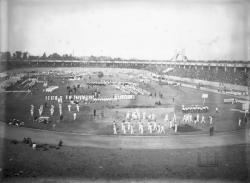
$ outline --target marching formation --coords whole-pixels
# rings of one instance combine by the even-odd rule
[[[182,105],[182,112],[185,113],[205,113],[209,111],[209,107],[207,106],[200,106],[196,105],[185,107],[187,106]]]
[[[166,126],[163,124],[158,123],[154,122],[147,122],[147,124],[142,122],[139,122],[135,123],[127,121],[125,123],[124,121],[119,124],[117,124],[114,120],[113,125],[113,134],[116,135],[119,133],[120,134],[124,134],[124,135],[128,134],[130,135],[139,134],[143,135],[144,134],[166,134],[166,129],[165,131]],[[177,131],[177,123],[176,125],[176,133]]]
[[[146,134],[150,134],[150,135],[154,134],[156,135],[167,134],[169,131],[174,130],[175,134],[177,132],[178,124],[177,122],[175,112],[171,120],[168,119],[168,115],[167,113],[163,122],[157,122],[156,114],[152,113],[146,114],[146,112],[142,112],[136,111],[133,112],[127,112],[125,118],[126,119],[119,123],[114,121],[113,124],[113,133],[114,135],[121,134],[126,135],[126,134],[130,135],[139,134],[141,135]]]
[[[119,122],[113,121],[113,134],[115,135],[119,134],[128,135],[137,135],[137,134],[141,135],[145,134],[150,135],[155,134],[153,135],[158,135],[170,133],[172,132],[177,133],[178,131],[178,127],[182,125],[188,124],[189,125],[196,126],[200,124],[204,124],[204,127],[211,126],[211,128],[214,124],[213,120],[213,116],[209,115],[210,116],[201,115],[198,113],[195,115],[191,114],[193,113],[184,114],[182,119],[178,120],[175,113],[167,113],[162,121],[161,120],[157,121],[157,116],[153,113],[151,113],[147,115],[146,112],[143,112],[135,111],[133,112],[127,112],[125,118],[126,119],[121,122]]]
[[[113,97],[98,97],[98,98],[93,95],[66,95],[65,98],[65,100],[72,101],[74,102],[75,101],[93,102],[105,101],[109,101],[126,100],[133,100],[135,99],[135,95],[113,95]],[[45,99],[47,101],[55,101],[62,100],[63,98],[63,96],[47,96],[46,94]]]

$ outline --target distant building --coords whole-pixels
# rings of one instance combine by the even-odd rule
[[[188,59],[186,55],[185,54],[185,49],[180,50],[182,51],[176,51],[175,55],[173,55],[175,56],[170,59],[172,61],[188,61]]]

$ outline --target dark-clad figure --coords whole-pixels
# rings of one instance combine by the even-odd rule
[[[210,136],[213,136],[214,134],[214,127],[212,123],[210,126]]]
[[[59,148],[60,147],[63,145],[63,141],[61,139],[58,144]]]

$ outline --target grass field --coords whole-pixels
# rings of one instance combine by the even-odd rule
[[[48,86],[56,85],[60,88],[49,94],[42,91],[42,83],[38,83],[31,89],[33,94],[19,93],[1,93],[0,117],[2,121],[8,121],[11,117],[24,121],[27,127],[55,130],[96,134],[112,134],[112,123],[114,120],[119,123],[124,120],[127,111],[133,111],[136,109],[147,112],[154,111],[157,117],[157,123],[164,123],[164,116],[169,109],[174,108],[177,117],[177,121],[181,121],[183,114],[181,110],[181,105],[202,105],[202,101],[201,96],[204,92],[194,89],[179,87],[168,85],[161,85],[157,82],[152,80],[148,83],[139,82],[145,71],[120,69],[104,69],[100,68],[90,69],[80,69],[74,70],[67,75],[72,75],[72,73],[79,73],[84,74],[82,79],[73,81],[60,77],[65,75],[64,70],[71,70],[63,68],[52,70],[49,76],[46,72],[47,68],[35,68],[36,71],[28,70],[23,71],[28,72],[30,76],[35,73],[40,73],[35,77],[42,81],[48,81]],[[86,82],[100,81],[107,80],[138,83],[139,87],[152,93],[152,96],[138,95],[135,100],[128,100],[112,102],[103,102],[87,104],[80,102],[80,111],[77,115],[77,119],[73,121],[73,114],[76,109],[74,105],[69,113],[67,106],[70,101],[63,100],[63,120],[59,120],[59,113],[57,101],[47,101],[48,105],[55,104],[55,114],[51,117],[52,123],[48,124],[39,123],[34,123],[30,113],[30,106],[32,103],[35,107],[35,112],[34,116],[38,116],[38,107],[45,104],[45,95],[50,95],[65,96],[67,92],[66,86],[80,85],[80,88],[76,90],[76,95],[87,95],[92,94],[96,90],[100,92],[102,97],[111,97],[115,94],[125,94],[111,86],[100,86],[88,87]],[[206,92],[209,96],[205,104],[210,108],[209,112],[204,114],[206,118],[207,124],[192,124],[190,128],[180,128],[179,133],[190,132],[208,132],[208,116],[212,115],[214,119],[216,131],[227,131],[239,129],[237,120],[245,114],[230,110],[234,108],[241,108],[240,104],[224,104],[222,99],[231,98],[225,95]],[[23,90],[28,89],[20,87],[20,82],[9,88],[9,90]],[[43,115],[49,116],[49,107],[44,109]],[[101,78],[96,75],[101,70],[105,75]],[[154,105],[157,101],[161,101],[161,105]],[[217,106],[219,109],[219,113],[214,112]],[[93,114],[94,109],[96,109],[96,118]],[[163,93],[163,98],[160,98],[159,93]],[[17,71],[22,73],[22,70]],[[55,128],[52,127],[55,123]]]

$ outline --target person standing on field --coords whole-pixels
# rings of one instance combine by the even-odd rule
[[[137,123],[139,124],[139,133],[142,134],[143,134],[143,126],[141,122]]]
[[[242,121],[240,117],[238,121],[238,126],[241,127],[241,123]]]
[[[113,123],[113,134],[116,135],[117,133],[117,129],[115,121]]]
[[[174,125],[175,129],[175,133],[177,133],[177,130],[178,126],[176,121]]]
[[[206,123],[204,115],[202,115],[201,122],[202,123]]]
[[[71,105],[69,103],[68,108],[69,113],[71,110]]]
[[[126,134],[126,130],[124,122],[121,123],[121,128],[123,132],[123,134]]]
[[[77,110],[78,113],[80,109],[79,104],[78,103],[76,106]]]
[[[134,133],[134,128],[133,124],[131,124],[130,129],[130,134],[133,135]]]

